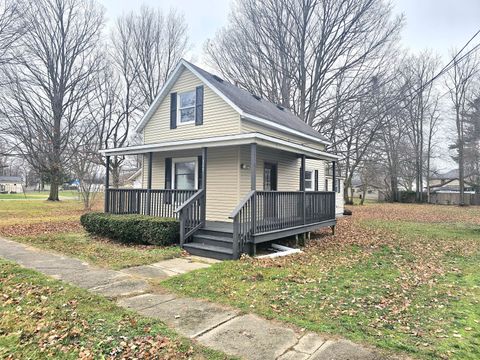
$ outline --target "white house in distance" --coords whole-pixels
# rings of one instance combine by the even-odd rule
[[[182,59],[137,127],[137,131],[143,133],[144,145],[104,150],[108,164],[110,156],[143,154],[143,189],[106,189],[105,211],[112,213],[138,213],[155,216],[180,218],[180,243],[189,253],[224,259],[238,258],[241,253],[255,254],[256,244],[294,235],[303,234],[322,227],[331,226],[333,230],[336,223],[335,214],[343,212],[343,203],[336,204],[335,188],[337,181],[334,175],[332,180],[333,192],[326,188],[325,174],[328,163],[334,169],[338,157],[325,149],[331,143],[284,107],[267,101],[236,86]]]
[[[23,181],[21,177],[19,176],[0,176],[0,193],[18,193],[23,192]]]

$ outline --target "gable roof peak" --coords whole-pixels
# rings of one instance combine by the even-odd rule
[[[189,70],[239,113],[241,117],[249,120],[261,122],[268,126],[271,126],[281,130],[292,132],[298,135],[326,144],[331,144],[328,140],[315,130],[286,108],[273,103],[225,80],[219,76],[211,73],[182,58],[177,66],[172,73],[153,103],[147,111],[137,127],[137,132],[141,131],[157,109],[159,104],[168,93],[180,74],[182,69],[185,68]]]

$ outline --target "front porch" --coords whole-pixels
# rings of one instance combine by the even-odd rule
[[[256,244],[307,232],[326,226],[335,227],[335,191],[323,191],[317,170],[312,170],[306,179],[308,159],[334,162],[336,157],[326,153],[316,154],[302,150],[302,146],[296,145],[289,151],[283,146],[285,142],[272,144],[247,138],[247,143],[220,144],[189,149],[181,148],[181,156],[187,155],[198,160],[195,172],[188,175],[197,186],[187,189],[178,188],[187,177],[177,180],[176,168],[159,170],[159,164],[171,164],[177,149],[147,149],[135,152],[130,148],[126,148],[121,152],[112,150],[106,154],[108,164],[110,156],[140,153],[147,155],[144,162],[144,189],[113,189],[108,186],[108,173],[106,182],[105,211],[116,214],[140,214],[154,216],[178,218],[180,223],[180,245],[191,253],[223,259],[235,259],[245,252],[255,256]],[[160,176],[154,177],[155,170],[165,178],[165,188],[153,188],[153,182],[158,186]],[[263,184],[259,190],[257,184],[260,180]],[[228,154],[239,154],[234,157]]]

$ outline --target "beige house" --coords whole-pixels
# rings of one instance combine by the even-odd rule
[[[23,184],[22,178],[19,176],[0,176],[0,193],[19,193],[23,191],[22,182]]]
[[[180,240],[183,247],[192,253],[220,258],[236,258],[243,252],[255,253],[256,244],[287,236],[306,233],[323,226],[335,226],[335,213],[343,212],[343,203],[336,203],[334,190],[326,189],[325,170],[328,163],[334,164],[339,157],[325,150],[330,142],[282,106],[271,103],[223,80],[182,59],[137,127],[137,131],[143,134],[144,144],[130,147],[104,150],[108,162],[110,156],[143,154],[142,190],[107,189],[105,211],[116,213],[141,213],[157,216],[179,217],[180,223]],[[332,184],[338,183],[334,178]]]

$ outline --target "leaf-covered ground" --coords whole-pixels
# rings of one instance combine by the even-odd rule
[[[301,254],[273,260],[248,259],[217,264],[207,269],[172,278],[161,284],[185,295],[201,297],[228,304],[272,318],[283,320],[314,331],[347,337],[353,340],[366,342],[386,349],[420,358],[479,359],[480,352],[480,207],[461,208],[457,207],[401,204],[371,204],[353,208],[354,216],[340,219],[335,238],[326,231],[319,232]]]
[[[0,359],[10,359],[128,359],[226,359],[224,355],[204,348],[194,344],[190,341],[179,337],[160,322],[142,317],[118,307],[114,303],[99,296],[93,295],[84,290],[70,286],[9,262],[0,259]]]
[[[99,266],[116,269],[152,263],[181,255],[181,250],[177,247],[169,247],[130,245],[121,244],[102,238],[91,237],[85,232],[80,224],[79,219],[84,212],[80,201],[68,200],[57,202],[51,202],[39,200],[0,200],[0,235],[40,248],[57,252],[82,259]]]

